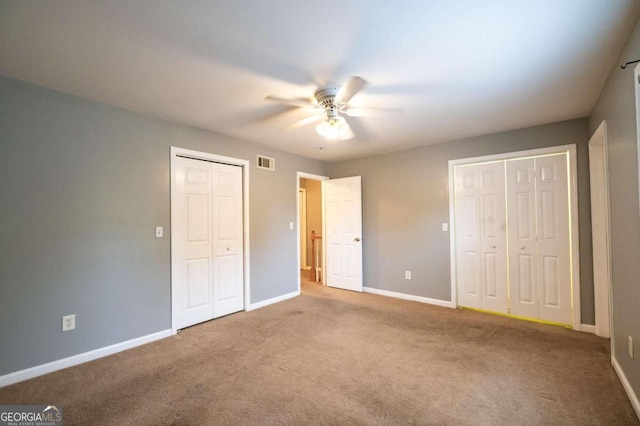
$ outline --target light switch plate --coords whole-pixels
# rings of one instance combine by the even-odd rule
[[[447,232],[448,230],[448,223],[442,223],[442,230],[443,232]]]
[[[162,238],[163,236],[163,227],[159,226],[158,225],[155,229],[155,234],[156,238]]]
[[[289,229],[292,230],[294,229],[294,224],[293,222],[289,222]]]

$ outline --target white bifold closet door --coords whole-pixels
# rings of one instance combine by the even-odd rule
[[[510,312],[515,315],[568,324],[572,323],[569,201],[567,159],[565,154],[553,155],[507,161],[507,194],[509,218],[508,229],[509,241]]]
[[[572,308],[571,297],[572,285],[570,247],[569,192],[567,153],[556,154],[468,165],[455,166],[455,204],[456,274],[459,306],[467,307],[566,324],[572,324]]]
[[[242,193],[242,167],[186,158],[176,157],[176,185],[175,214],[174,239],[175,243],[173,265],[175,269],[175,296],[177,300],[172,304],[177,311],[175,316],[178,329],[242,310],[244,306],[243,281],[243,226]]]
[[[455,207],[458,291],[459,305],[507,314],[508,308],[506,261],[506,227],[504,162],[455,167],[456,192]]]

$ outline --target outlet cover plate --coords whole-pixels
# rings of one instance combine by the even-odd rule
[[[67,315],[62,317],[62,332],[67,331],[74,330],[75,328],[75,314],[71,314],[73,315]]]

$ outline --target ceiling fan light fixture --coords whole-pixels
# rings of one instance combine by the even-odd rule
[[[290,99],[273,96],[267,96],[267,100],[298,107],[309,107],[319,112],[314,115],[300,120],[284,129],[287,130],[293,129],[308,125],[324,118],[323,122],[316,126],[317,133],[329,140],[346,140],[354,138],[355,134],[345,116],[349,115],[360,116],[369,116],[378,109],[352,109],[348,108],[348,103],[367,83],[362,77],[352,76],[341,87],[334,84],[319,87],[314,93],[315,102],[298,98]],[[392,111],[385,109],[378,110],[387,112]]]
[[[349,127],[344,118],[339,116],[337,117],[330,117],[326,120],[316,126],[317,133],[326,138],[330,140],[337,140],[344,139],[348,135],[348,131]]]

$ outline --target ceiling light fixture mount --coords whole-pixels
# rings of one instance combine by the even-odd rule
[[[331,85],[322,87],[315,91],[314,96],[319,106],[324,109],[326,119],[321,123],[316,126],[317,133],[329,140],[346,140],[354,136],[349,131],[349,127],[345,119],[338,114],[345,109],[345,105],[336,103],[336,97],[341,87]]]

